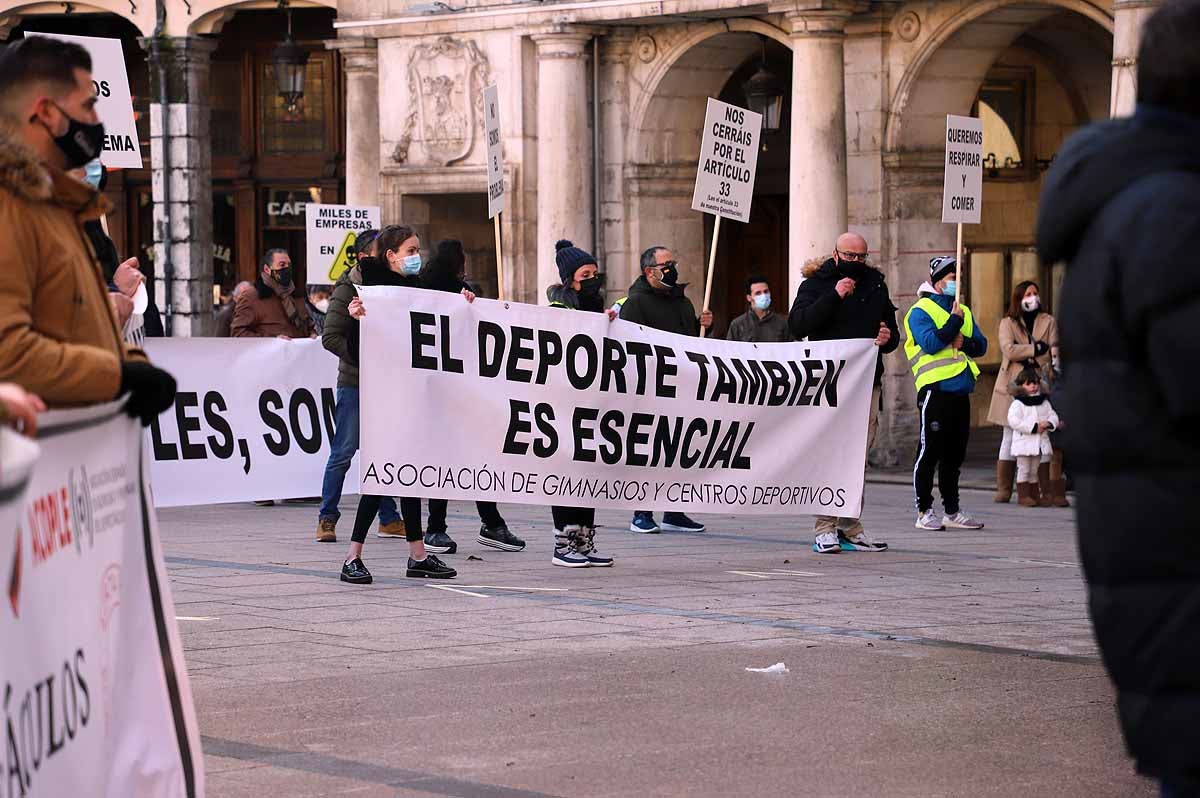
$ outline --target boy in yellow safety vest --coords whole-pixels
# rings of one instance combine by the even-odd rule
[[[970,395],[974,390],[980,371],[974,360],[986,354],[987,341],[975,322],[969,308],[957,302],[956,259],[952,257],[936,257],[930,260],[930,281],[920,286],[918,299],[904,318],[905,354],[915,377],[920,413],[919,445],[913,475],[918,515],[915,527],[922,530],[979,529],[984,526],[961,510],[959,502],[959,475],[968,444],[971,414]],[[933,482],[936,471],[945,512],[939,523],[933,509]]]

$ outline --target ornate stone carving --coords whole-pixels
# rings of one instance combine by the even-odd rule
[[[435,41],[417,46],[410,55],[407,72],[411,107],[403,132],[391,156],[398,163],[408,163],[411,144],[415,142],[419,144],[429,162],[441,166],[447,166],[467,156],[473,145],[482,114],[481,90],[489,84],[491,76],[488,60],[473,41],[464,41],[445,36]]]
[[[895,26],[896,33],[900,39],[906,42],[911,42],[915,40],[920,33],[921,27],[920,17],[913,11],[904,12],[896,21]]]
[[[657,56],[658,51],[657,44],[653,36],[646,34],[638,37],[635,43],[635,50],[639,59],[644,63],[651,63]]]

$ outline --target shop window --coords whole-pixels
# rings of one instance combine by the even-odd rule
[[[214,61],[211,66],[210,84],[211,88],[211,135],[213,156],[241,156],[244,149],[242,139],[243,66],[241,61]]]
[[[322,203],[324,196],[322,188],[318,186],[290,186],[266,188],[262,191],[263,213],[262,217],[265,221],[262,232],[261,252],[276,248],[287,250],[291,259],[297,284],[303,285],[307,279],[306,259],[305,206],[309,203]],[[328,201],[337,201],[331,192]]]
[[[314,53],[306,67],[303,99],[290,111],[278,93],[273,64],[268,60],[259,63],[262,153],[278,155],[306,153],[321,153],[328,148],[325,114],[329,84],[330,62]]]
[[[983,130],[984,175],[989,179],[1028,179],[1037,174],[1031,149],[1033,121],[1033,96],[1034,70],[1025,68],[998,68],[990,71],[979,92],[973,112],[982,122]]]

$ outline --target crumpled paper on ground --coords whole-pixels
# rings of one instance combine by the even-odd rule
[[[749,667],[744,669],[748,672],[774,674],[779,674],[788,673],[789,671],[784,662],[780,662],[765,668],[755,668]]]

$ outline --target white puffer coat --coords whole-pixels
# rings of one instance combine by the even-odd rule
[[[1008,426],[1013,429],[1012,452],[1013,456],[1029,456],[1050,455],[1053,450],[1049,434],[1033,432],[1038,422],[1049,422],[1054,430],[1059,427],[1059,419],[1048,398],[1036,405],[1026,405],[1018,399],[1014,399],[1008,411]]]

